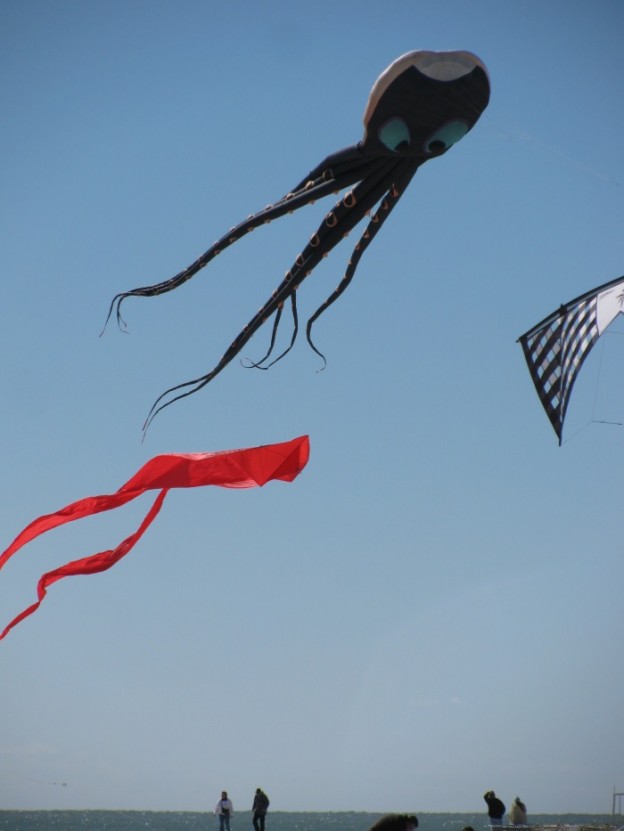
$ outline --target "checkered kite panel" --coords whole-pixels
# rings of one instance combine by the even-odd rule
[[[622,313],[624,302],[624,278],[620,277],[587,293],[564,305],[518,339],[522,346],[527,364],[538,395],[561,444],[563,425],[574,382],[587,355],[596,341],[618,314]]]
[[[553,320],[529,335],[525,335],[520,339],[530,373],[539,396],[561,444],[563,423],[573,385],[577,375],[587,354],[599,336],[596,320],[596,297],[589,300],[580,303],[571,311],[563,311]]]

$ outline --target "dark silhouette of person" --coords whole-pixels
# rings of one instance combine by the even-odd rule
[[[414,831],[418,826],[418,819],[415,815],[401,814],[388,814],[383,816],[372,825],[369,831]]]
[[[494,791],[490,790],[485,793],[483,797],[488,807],[488,814],[490,821],[490,825],[501,825],[506,809],[504,803],[498,798],[496,796]]]
[[[253,820],[253,826],[256,831],[265,831],[265,821],[270,802],[268,796],[259,788],[257,788],[255,793],[252,808]]]

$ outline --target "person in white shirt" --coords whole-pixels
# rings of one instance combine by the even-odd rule
[[[527,812],[526,805],[521,801],[519,797],[516,797],[512,805],[509,815],[510,823],[513,825],[527,825]]]
[[[219,817],[219,831],[230,831],[230,819],[233,815],[233,805],[226,791],[222,791],[220,800],[217,803],[213,812]]]

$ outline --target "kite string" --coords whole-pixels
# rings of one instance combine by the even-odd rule
[[[596,411],[598,395],[601,383],[606,337],[608,335],[619,335],[624,334],[619,332],[611,332],[607,331],[604,338],[601,339],[598,355],[598,368],[594,391],[591,415],[588,421],[563,441],[562,444],[566,444],[574,439],[592,424],[598,424],[616,426],[624,426],[622,422],[596,418]]]
[[[595,416],[598,393],[602,373],[605,343],[605,339],[601,339],[598,362],[598,368],[595,385],[593,401],[592,405],[591,422],[596,421]]]
[[[623,426],[622,422],[600,419],[595,418],[595,414],[599,388],[601,380],[604,354],[606,342],[606,336],[620,333],[607,331],[600,345],[597,377],[595,387],[593,404],[591,422],[616,426]]]
[[[577,158],[558,149],[536,138],[521,126],[518,130],[508,129],[495,122],[489,114],[485,114],[484,119],[493,133],[514,143],[523,144],[533,150],[537,149],[550,154],[576,167],[580,170],[601,180],[620,187],[622,182],[583,162]]]

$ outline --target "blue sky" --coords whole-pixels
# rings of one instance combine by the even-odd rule
[[[562,302],[622,274],[624,6],[617,2],[288,2],[4,0],[0,7],[2,276],[3,473],[0,477],[1,549],[33,518],[89,494],[112,492],[157,452],[218,450],[311,435],[311,462],[298,481],[247,492],[206,489],[170,494],[162,513],[131,555],[106,574],[56,583],[38,613],[17,627],[0,646],[0,805],[5,808],[211,809],[223,787],[244,808],[259,784],[281,810],[479,811],[490,787],[508,802],[519,793],[533,812],[609,811],[612,787],[624,788],[622,658],[621,428],[597,421],[624,421],[623,339],[606,336],[587,362],[574,393],[561,449],[536,397],[516,338]],[[156,299],[127,301],[124,312],[131,333],[100,333],[110,301],[118,291],[166,279],[191,262],[231,225],[285,194],[327,154],[361,139],[363,109],[375,78],[397,55],[418,48],[473,50],[487,63],[492,83],[492,101],[475,129],[445,156],[424,166],[360,264],[350,288],[316,325],[316,341],[329,360],[325,372],[304,340],[270,372],[247,371],[235,362],[207,389],[160,414],[142,444],[140,427],[155,397],[167,387],[206,372],[278,283],[331,204],[330,199],[254,232],[180,290]],[[45,535],[14,558],[0,574],[3,625],[33,600],[39,574],[77,557],[112,546],[136,527],[147,501]],[[304,320],[339,283],[356,234],[336,248],[299,290],[299,314]],[[244,354],[257,359],[268,341],[269,330],[254,337]]]

